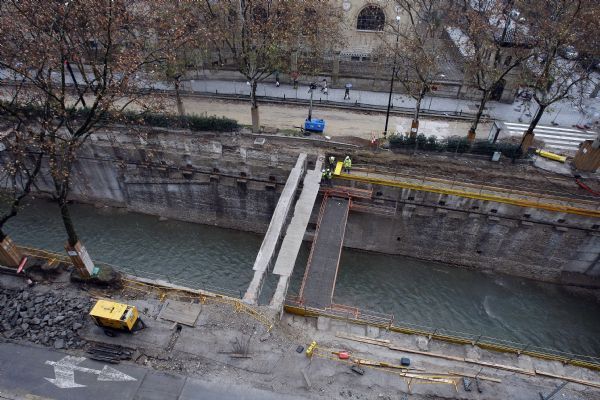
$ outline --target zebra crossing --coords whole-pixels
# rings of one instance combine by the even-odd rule
[[[563,151],[577,151],[581,142],[589,139],[594,140],[598,135],[595,131],[586,130],[586,131],[573,128],[546,126],[539,125],[534,129],[535,138],[544,141],[545,144],[544,148],[549,149]],[[528,124],[503,122],[503,125],[510,136],[522,136],[529,126]]]

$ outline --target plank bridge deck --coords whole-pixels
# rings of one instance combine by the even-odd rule
[[[321,308],[329,307],[332,301],[344,237],[350,204],[350,199],[326,196],[320,212],[318,226],[299,296],[306,306]]]

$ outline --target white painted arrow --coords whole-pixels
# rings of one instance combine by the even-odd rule
[[[75,382],[74,372],[77,371],[94,374],[98,375],[98,381],[136,381],[136,379],[113,368],[105,365],[102,370],[98,370],[82,367],[78,365],[87,359],[83,357],[66,356],[58,361],[46,361],[45,364],[54,366],[55,378],[44,378],[59,388],[69,388],[84,387],[87,385],[82,385]]]

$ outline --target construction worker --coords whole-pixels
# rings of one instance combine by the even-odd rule
[[[350,173],[350,170],[352,166],[352,162],[350,157],[348,156],[346,156],[343,163],[344,168],[344,172],[348,174]]]
[[[332,173],[331,169],[328,168],[326,171],[328,184],[331,186],[332,186]]]
[[[328,176],[327,171],[328,170],[324,169],[322,171],[322,181],[323,183],[327,183]]]
[[[331,155],[329,158],[329,165],[331,169],[335,168],[335,156]]]

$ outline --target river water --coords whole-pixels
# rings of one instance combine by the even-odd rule
[[[396,321],[430,327],[493,337],[586,355],[600,355],[600,304],[592,299],[571,294],[561,287],[508,276],[493,275],[402,257],[368,253],[345,249],[343,253],[334,298],[337,303],[394,315]],[[73,218],[81,239],[94,259],[134,270],[141,275],[145,271],[167,275],[172,281],[221,291],[238,296],[244,292],[253,275],[252,265],[262,239],[260,235],[172,220],[162,221],[155,217],[109,208],[97,208],[86,205],[72,205]],[[7,231],[17,243],[64,253],[65,235],[56,204],[36,199],[8,224]],[[298,290],[309,250],[307,244],[302,249],[290,288],[291,293]],[[265,302],[277,282],[271,278],[265,284],[262,297]]]

